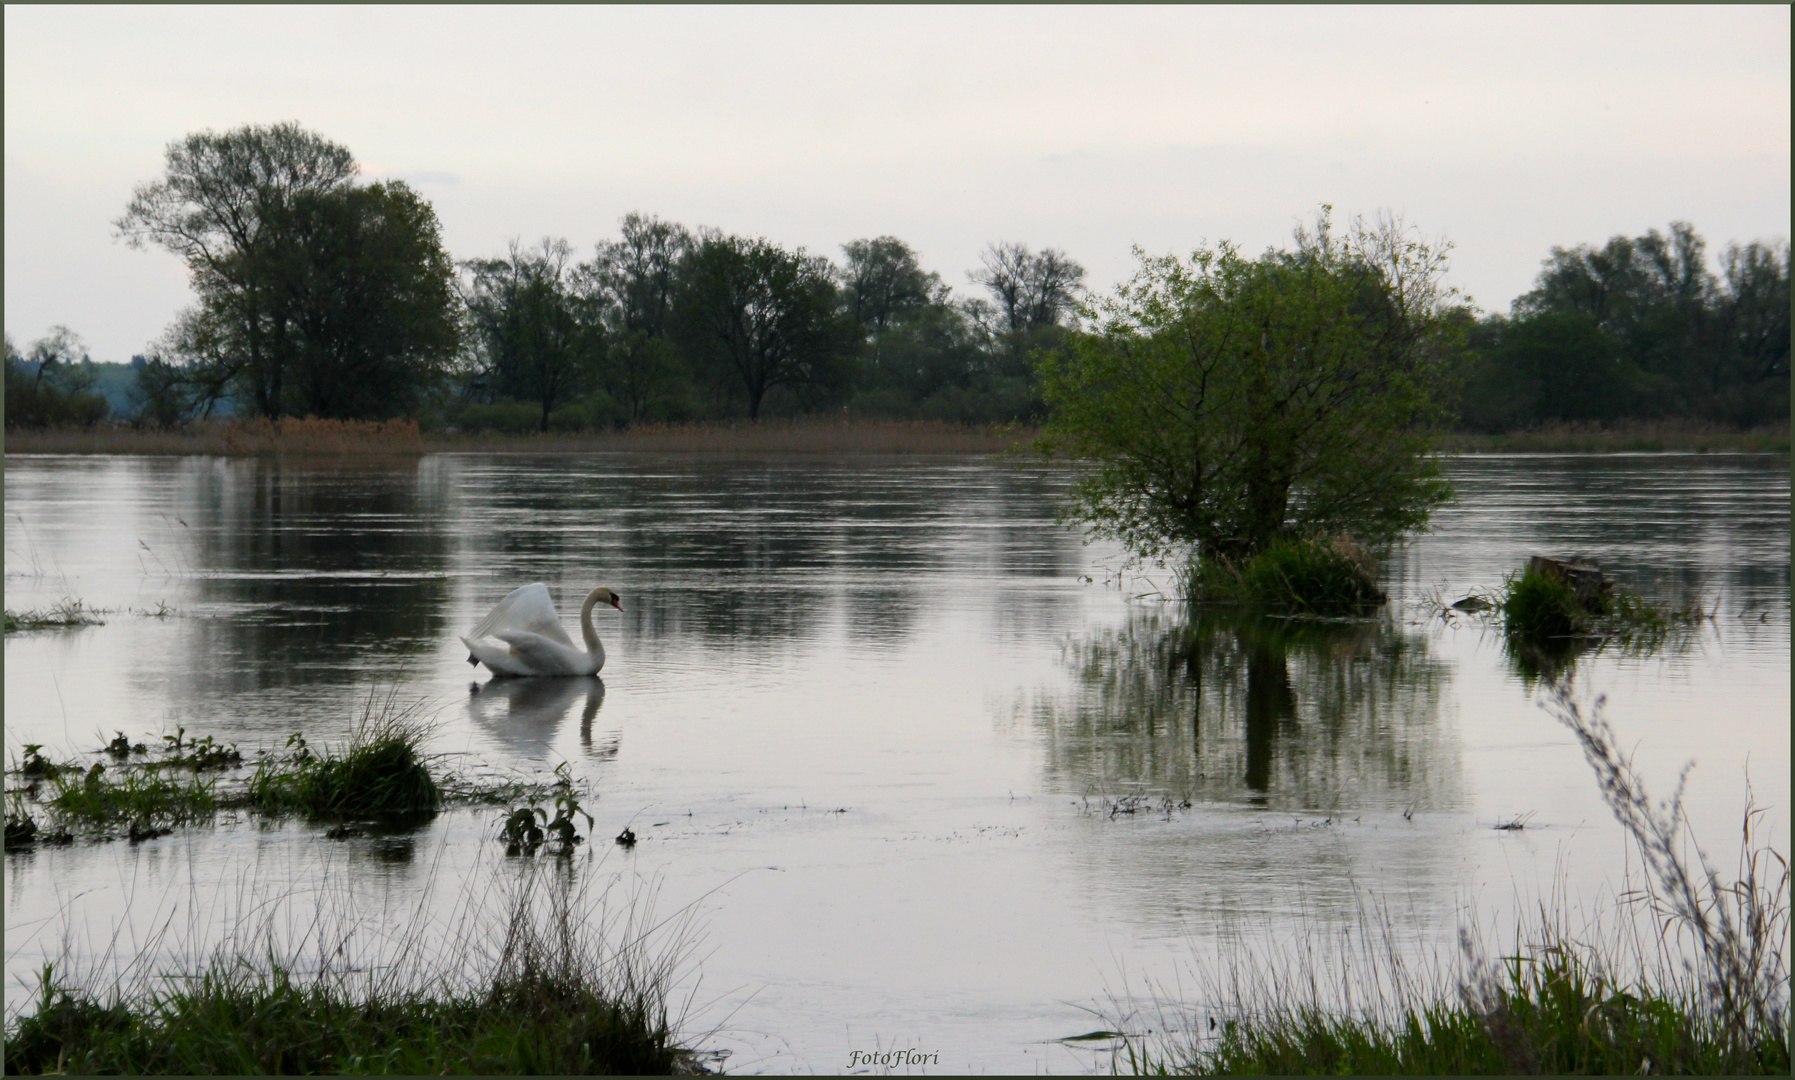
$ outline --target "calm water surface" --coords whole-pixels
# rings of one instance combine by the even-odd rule
[[[183,729],[253,750],[341,739],[373,689],[424,703],[456,768],[527,771],[565,763],[594,793],[595,841],[568,873],[644,883],[658,912],[696,915],[688,1021],[740,1071],[846,1071],[850,1051],[915,1047],[948,1071],[1076,1071],[1107,1067],[1101,1053],[1052,1041],[1097,1027],[1087,1007],[1148,980],[1171,984],[1206,940],[1245,923],[1279,932],[1349,923],[1368,891],[1400,911],[1417,948],[1445,942],[1466,909],[1491,923],[1559,880],[1580,901],[1620,887],[1627,851],[1569,735],[1535,706],[1527,683],[1486,629],[1429,620],[1420,600],[1496,584],[1530,554],[1584,555],[1664,603],[1701,596],[1716,618],[1694,641],[1647,656],[1598,653],[1579,664],[1657,792],[1694,758],[1688,798],[1698,837],[1731,862],[1747,772],[1786,851],[1789,772],[1789,459],[1781,455],[1514,456],[1458,459],[1449,468],[1461,500],[1389,563],[1390,617],[1347,627],[1181,633],[1183,612],[1156,599],[1165,574],[1117,576],[1121,553],[1054,526],[1066,475],[967,458],[807,459],[443,455],[355,468],[255,460],[11,456],[5,468],[5,606],[18,611],[72,597],[108,611],[103,627],[12,635],[5,641],[6,752],[39,742],[54,756],[89,755],[118,728],[137,739]],[[510,867],[498,855],[496,812],[458,811],[413,835],[327,842],[316,827],[238,822],[132,845],[119,841],[8,854],[5,864],[7,1010],[22,1007],[46,958],[114,964],[172,923],[189,951],[215,939],[266,897],[341,889],[370,925],[398,926]],[[596,615],[610,657],[600,680],[491,683],[455,640],[514,586],[547,582],[572,629],[583,593],[601,583],[623,594],[625,611]],[[630,852],[604,841],[628,825],[642,838]],[[1110,813],[1132,795],[1149,797],[1153,811]],[[1521,833],[1492,828],[1526,814]]]

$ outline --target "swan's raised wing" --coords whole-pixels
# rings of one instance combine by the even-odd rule
[[[493,636],[500,630],[521,630],[573,648],[573,643],[561,625],[546,585],[539,583],[533,583],[516,589],[499,602],[483,621],[474,628],[469,637],[475,639]]]

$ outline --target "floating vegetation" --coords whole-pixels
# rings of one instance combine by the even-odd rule
[[[60,602],[47,608],[18,612],[8,609],[4,610],[4,633],[52,629],[62,629],[104,624],[97,609],[88,608],[80,599],[66,598]]]
[[[184,783],[138,769],[114,769],[110,777],[105,766],[96,762],[79,780],[60,773],[50,781],[54,791],[46,802],[61,822],[98,831],[126,827],[139,833],[209,819],[219,809],[213,782],[194,778]]]
[[[576,845],[585,842],[585,837],[577,832],[576,818],[584,817],[588,831],[595,825],[592,815],[580,806],[568,765],[564,763],[557,767],[553,799],[554,814],[534,803],[514,809],[505,817],[500,836],[508,855],[533,855],[546,845],[552,853],[565,856],[572,853]]]
[[[422,752],[430,730],[419,716],[421,705],[399,706],[392,693],[382,702],[371,693],[350,741],[337,752],[313,753],[300,732],[288,739],[289,755],[264,757],[248,785],[247,800],[252,807],[266,814],[301,814],[311,818],[397,819],[431,816],[442,806],[443,794],[429,767],[429,757]]]
[[[1497,591],[1477,590],[1449,605],[1436,594],[1424,597],[1421,606],[1433,616],[1450,621],[1461,616],[1501,623],[1504,649],[1517,672],[1529,683],[1552,679],[1587,654],[1602,651],[1641,656],[1684,646],[1713,614],[1695,599],[1674,607],[1655,604],[1592,565],[1575,561],[1565,562],[1535,556],[1522,571],[1508,575]]]

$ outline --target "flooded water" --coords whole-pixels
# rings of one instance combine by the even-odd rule
[[[5,466],[5,606],[17,611],[75,598],[104,611],[105,625],[6,637],[5,742],[9,762],[30,742],[84,762],[113,734],[211,736],[250,751],[342,739],[373,691],[423,703],[455,768],[546,771],[563,762],[593,791],[594,839],[569,872],[646,883],[658,912],[694,915],[687,1026],[730,1055],[730,1071],[847,1072],[852,1050],[917,1049],[937,1071],[1020,1072],[1107,1069],[1100,1051],[1054,1041],[1098,1026],[1089,1008],[1142,979],[1171,984],[1201,943],[1244,921],[1291,929],[1349,923],[1368,892],[1401,911],[1418,941],[1446,941],[1465,910],[1510,912],[1558,882],[1577,899],[1620,888],[1628,850],[1570,735],[1535,705],[1535,690],[1486,628],[1429,617],[1421,601],[1496,585],[1530,555],[1585,556],[1662,603],[1699,597],[1715,619],[1691,640],[1658,652],[1599,651],[1577,666],[1582,691],[1607,694],[1609,715],[1657,793],[1693,758],[1688,800],[1697,837],[1730,866],[1748,774],[1782,851],[1789,825],[1789,459],[1782,455],[1484,456],[1450,464],[1461,500],[1387,564],[1390,615],[1363,625],[1186,628],[1162,573],[1123,573],[1120,553],[1055,526],[1065,474],[971,458],[854,459],[439,455],[349,468],[291,461],[10,456]],[[398,923],[483,876],[509,873],[492,810],[448,812],[415,834],[327,841],[320,827],[232,819],[138,844],[81,842],[5,856],[6,1008],[24,1007],[43,963],[65,954],[117,964],[173,918],[202,945],[262,898],[342,883]],[[457,640],[508,590],[545,581],[572,631],[586,590],[608,584],[624,604],[594,614],[609,657],[600,679],[492,683]],[[630,850],[608,842],[627,825],[641,840]]]

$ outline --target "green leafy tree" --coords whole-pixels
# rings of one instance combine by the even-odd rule
[[[1652,380],[1627,357],[1624,342],[1600,327],[1592,316],[1581,310],[1537,312],[1508,319],[1498,317],[1485,320],[1472,334],[1474,358],[1465,379],[1461,417],[1467,425],[1481,430],[1502,431],[1545,420],[1604,421],[1637,414],[1642,402],[1654,397]]]
[[[1347,532],[1368,543],[1388,542],[1425,523],[1431,510],[1452,494],[1430,449],[1460,344],[1462,321],[1447,316],[1453,293],[1441,285],[1446,253],[1392,220],[1353,222],[1345,239],[1334,236],[1325,207],[1313,232],[1299,229],[1295,251],[1272,250],[1252,261],[1227,244],[1198,250],[1188,260],[1140,255],[1141,268],[1130,282],[1088,309],[1091,330],[1073,334],[1066,351],[1037,358],[1049,413],[1044,445],[1093,463],[1076,487],[1069,517],[1149,558],[1184,552],[1204,558],[1246,559],[1283,539]]]
[[[1619,342],[1624,362],[1640,373],[1639,392],[1605,412],[1611,415],[1683,415],[1743,424],[1766,422],[1788,416],[1790,277],[1787,243],[1730,244],[1720,257],[1721,275],[1711,272],[1704,241],[1687,222],[1672,222],[1667,232],[1652,230],[1639,237],[1614,236],[1601,247],[1553,248],[1530,292],[1515,300],[1515,319],[1575,313],[1588,317],[1605,336]],[[1529,420],[1558,418],[1566,411],[1553,400],[1543,398]],[[1535,369],[1550,361],[1510,350],[1509,360]]]
[[[227,392],[244,411],[270,417],[298,414],[351,418],[390,416],[410,408],[441,380],[458,349],[459,327],[451,264],[442,250],[437,220],[429,205],[401,183],[355,186],[356,165],[348,149],[292,123],[195,133],[168,145],[164,178],[139,187],[116,227],[129,244],[163,246],[187,262],[199,302],[172,327],[163,348],[206,409]]]
[[[136,188],[124,215],[114,225],[133,248],[155,243],[187,262],[214,348],[207,358],[227,364],[224,379],[242,390],[248,410],[270,417],[282,415],[292,347],[291,316],[281,284],[267,278],[266,269],[280,264],[292,242],[277,223],[282,207],[300,192],[340,191],[351,185],[356,169],[351,151],[289,122],[267,126],[245,126],[220,134],[207,130],[168,144],[164,178]]]
[[[281,288],[284,308],[290,313],[286,350],[289,367],[286,408],[296,414],[345,419],[378,419],[413,410],[446,379],[459,350],[461,302],[455,288],[454,266],[441,245],[439,224],[431,206],[403,183],[392,182],[325,192],[300,192],[269,215],[289,242],[271,254],[276,263],[257,272]]]
[[[782,248],[762,238],[750,239],[713,232],[704,234],[682,270],[683,286],[679,297],[680,320],[688,350],[716,373],[721,386],[744,401],[749,419],[757,419],[769,391],[782,387],[823,397],[841,393],[849,383],[851,358],[859,344],[860,329],[841,304],[827,260]]]
[[[480,380],[493,396],[527,400],[539,406],[540,430],[547,432],[551,413],[558,407],[576,400],[590,388],[605,345],[603,330],[589,302],[581,296],[575,282],[569,246],[565,240],[544,239],[536,249],[523,250],[515,241],[504,259],[475,260],[465,264],[472,278],[465,296],[481,361]]]
[[[606,333],[606,345],[597,370],[598,383],[615,406],[622,422],[630,423],[670,416],[681,411],[690,367],[668,338],[681,268],[695,242],[684,226],[631,212],[622,219],[619,239],[599,243],[593,261],[578,268],[581,290],[596,308]]]

